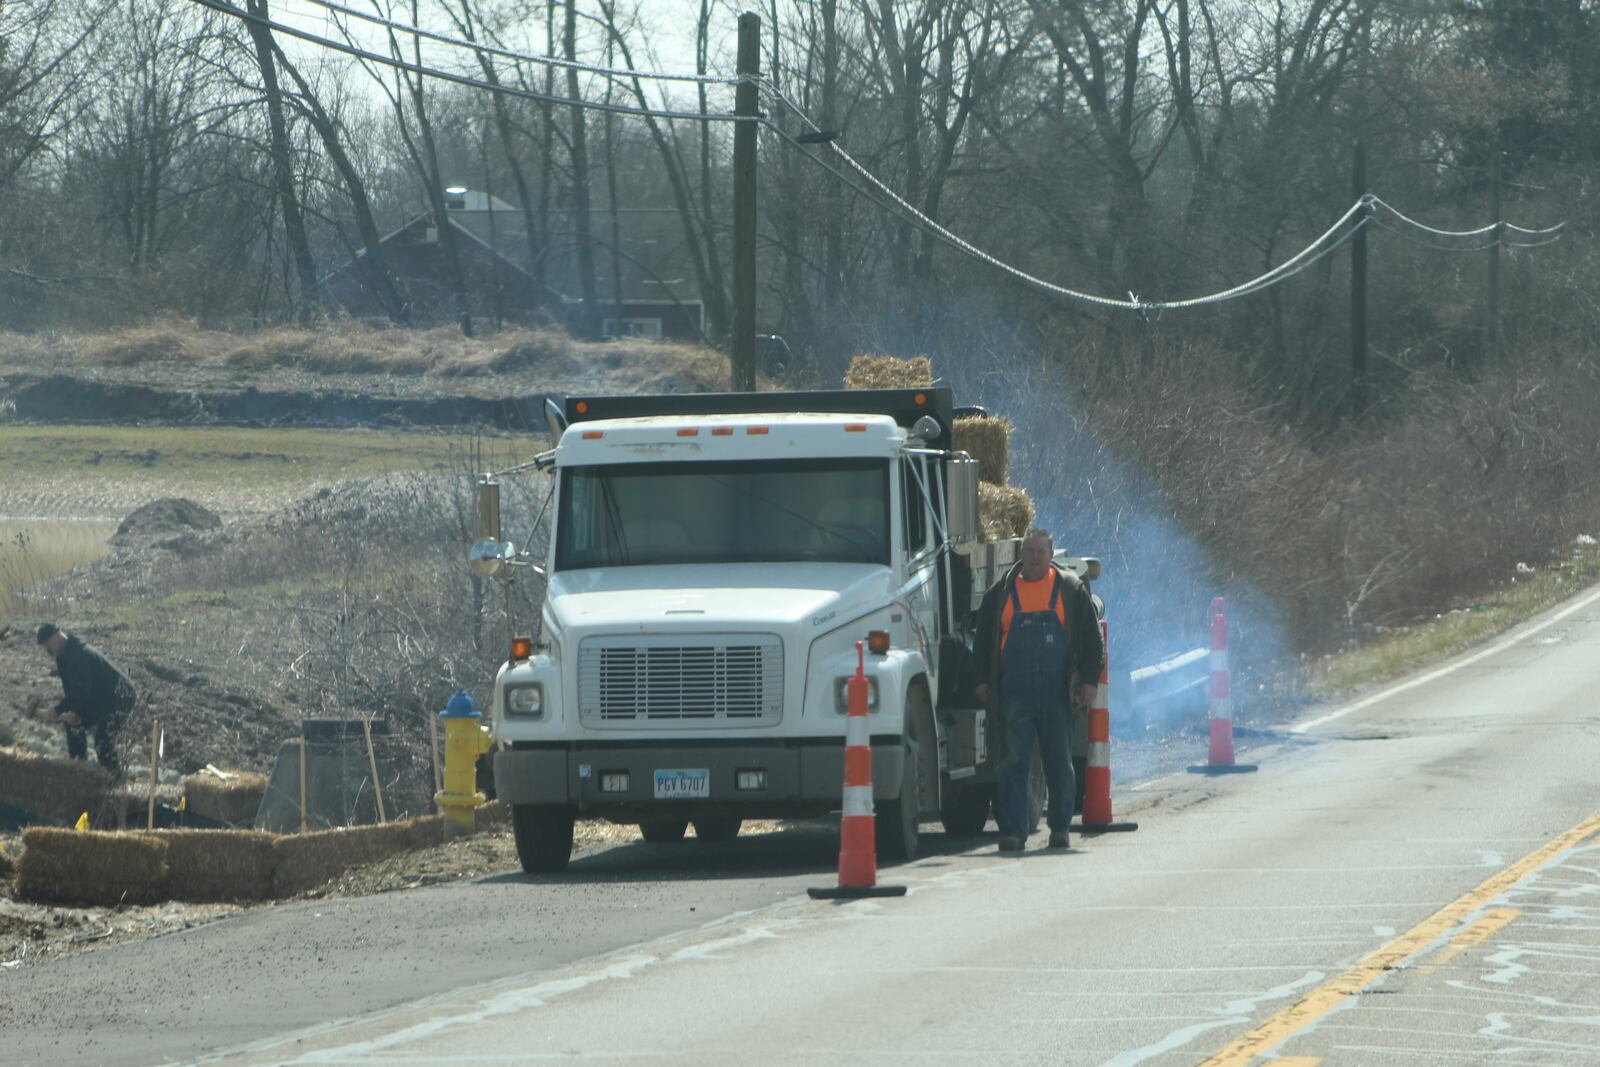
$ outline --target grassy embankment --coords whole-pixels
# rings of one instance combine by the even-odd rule
[[[106,540],[115,530],[117,524],[93,521],[67,521],[32,519],[17,521],[0,520],[0,618],[8,619],[22,616],[28,611],[21,591],[103,555],[108,551]]]
[[[230,376],[292,372],[316,376],[382,376],[394,378],[489,381],[511,375],[524,385],[603,392],[647,392],[721,388],[727,383],[727,358],[700,345],[632,339],[598,342],[577,341],[554,327],[512,327],[465,338],[457,328],[408,329],[376,327],[342,319],[311,329],[283,326],[241,333],[204,329],[190,321],[160,318],[147,323],[107,332],[28,334],[0,331],[0,370],[58,373],[80,367],[135,368],[141,372],[226,371]]]
[[[500,465],[532,454],[538,442],[508,438],[483,439],[460,434],[349,430],[137,427],[0,427],[0,574],[0,609],[9,618],[25,613],[20,591],[110,551],[105,542],[125,514],[147,501],[167,496],[188,497],[228,518],[264,515],[338,481],[399,471],[464,472],[481,464]]]
[[[1385,634],[1367,645],[1317,662],[1305,670],[1303,694],[1314,700],[1333,700],[1357,689],[1397,678],[1460,653],[1510,629],[1600,581],[1600,546],[1575,548],[1570,559],[1545,567],[1528,578],[1487,593],[1475,602],[1413,626]]]

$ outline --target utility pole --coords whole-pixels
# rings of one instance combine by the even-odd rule
[[[758,89],[753,79],[759,73],[760,17],[756,12],[741,12],[738,21],[737,75],[742,79],[736,89],[735,114],[743,118],[735,124],[733,175],[734,186],[733,273],[734,316],[731,349],[731,387],[733,391],[756,391],[755,341],[756,300],[757,144]]]
[[[1350,323],[1351,345],[1351,413],[1359,419],[1368,407],[1367,380],[1367,237],[1365,223],[1367,217],[1365,212],[1358,217],[1359,225],[1351,240],[1351,319]],[[1366,148],[1364,139],[1355,142],[1352,169],[1352,186],[1355,199],[1360,200],[1367,195]]]
[[[1498,132],[1494,138],[1491,171],[1490,207],[1493,227],[1492,242],[1488,250],[1487,297],[1487,325],[1486,352],[1489,360],[1498,366],[1501,356],[1501,349],[1499,325],[1499,296],[1500,256],[1503,232],[1501,196],[1502,186],[1502,157]]]

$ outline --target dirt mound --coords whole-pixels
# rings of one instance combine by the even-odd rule
[[[219,528],[223,523],[216,513],[187,498],[168,497],[155,500],[136,509],[124,519],[111,539],[112,544],[124,544],[133,539],[168,535]]]

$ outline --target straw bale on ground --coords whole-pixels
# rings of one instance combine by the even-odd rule
[[[122,903],[148,903],[165,899],[169,873],[168,842],[152,835],[71,830],[37,827],[25,831],[16,882],[18,896],[38,901],[79,902],[107,905]]]
[[[442,823],[433,823],[438,817],[426,817],[378,825],[354,827],[277,837],[273,845],[274,862],[273,889],[276,896],[287,896],[323,885],[352,866],[373,862],[398,852],[442,840]]]
[[[182,777],[182,785],[188,811],[201,818],[236,826],[253,825],[269,780],[266,775],[252,772],[237,772],[226,781],[207,771]]]
[[[510,824],[510,807],[497,799],[489,801],[475,810],[475,832],[479,833],[501,831],[508,829]]]
[[[113,780],[111,775],[98,765],[79,760],[47,759],[13,748],[0,749],[0,804],[12,805],[55,823],[72,823],[81,814],[96,807]]]
[[[208,829],[157,830],[150,835],[168,844],[168,896],[172,899],[191,901],[235,901],[268,899],[273,891],[274,835],[259,831]]]
[[[1005,418],[983,416],[956,419],[953,424],[954,446],[956,450],[968,452],[979,464],[979,480],[995,485],[1006,485],[1009,456],[1009,439],[1013,425]]]
[[[845,389],[892,389],[931,386],[933,379],[930,360],[925,356],[902,359],[887,355],[857,355],[853,359],[844,379]]]
[[[985,540],[999,540],[1023,536],[1033,524],[1035,513],[1034,505],[1027,493],[1018,487],[998,485],[979,481],[979,512]]]

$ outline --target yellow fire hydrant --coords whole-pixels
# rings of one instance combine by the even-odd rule
[[[476,763],[479,757],[491,750],[493,743],[490,731],[482,725],[482,716],[469,694],[463,690],[455,693],[439,716],[445,727],[445,754],[444,789],[434,797],[444,816],[447,833],[452,836],[472,834],[475,825],[474,810],[485,803],[487,797],[476,789]]]

